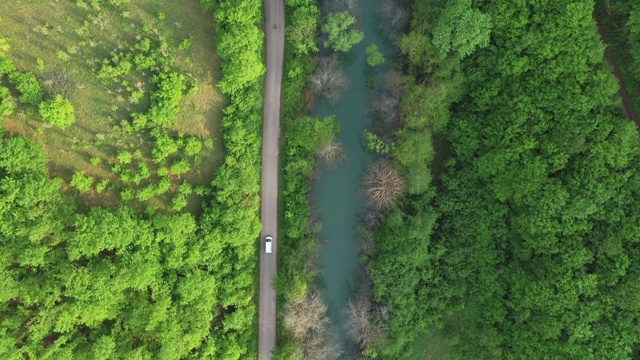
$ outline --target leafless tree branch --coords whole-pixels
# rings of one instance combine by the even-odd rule
[[[346,155],[343,149],[341,144],[335,139],[331,139],[322,146],[319,150],[316,155],[322,162],[326,167],[333,168],[346,159]]]
[[[369,200],[370,205],[375,209],[379,211],[383,211],[396,205],[398,201],[403,194],[405,189],[405,183],[396,167],[388,160],[383,159],[374,162],[369,166],[364,179],[365,190]]]
[[[410,10],[401,4],[396,0],[382,0],[378,8],[378,13],[383,22],[383,26],[388,29],[395,32],[402,32],[408,23],[410,18]]]
[[[346,89],[348,85],[348,79],[340,66],[337,56],[335,56],[321,58],[315,74],[308,79],[312,90],[318,95],[325,97],[331,104],[335,103]]]

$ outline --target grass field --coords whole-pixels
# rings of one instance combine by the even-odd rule
[[[116,180],[111,168],[117,152],[141,150],[146,160],[150,156],[152,145],[144,134],[125,133],[121,125],[129,119],[132,112],[144,112],[149,105],[150,94],[153,89],[149,74],[138,73],[131,86],[145,94],[141,99],[132,99],[123,85],[105,82],[97,78],[96,73],[102,61],[110,58],[113,51],[128,51],[142,37],[164,36],[173,51],[173,65],[198,87],[195,94],[182,100],[176,123],[169,129],[170,133],[214,139],[214,147],[200,152],[201,162],[180,178],[194,185],[208,185],[222,159],[222,146],[219,125],[225,100],[214,85],[218,76],[219,62],[215,50],[212,15],[204,11],[197,0],[133,0],[121,6],[111,5],[115,0],[13,0],[0,2],[0,37],[7,37],[10,45],[9,55],[20,70],[35,73],[49,96],[61,93],[70,99],[76,110],[76,122],[72,127],[62,130],[46,126],[34,116],[36,108],[20,107],[16,113],[5,120],[3,125],[11,132],[30,137],[43,144],[50,161],[50,176],[60,177],[68,183],[74,171],[82,170],[97,180],[104,179]],[[113,206],[122,203],[117,192],[107,191],[99,194],[93,191],[78,196],[80,206],[93,205]],[[200,205],[200,197],[190,194],[187,209],[197,214]],[[158,196],[148,201],[161,209],[167,208],[168,197]],[[100,158],[100,164],[91,164],[90,158]]]
[[[408,357],[407,360],[447,360],[451,358],[449,346],[442,331],[434,327],[431,332],[427,334],[424,334],[415,341],[413,347],[413,352],[412,356]]]

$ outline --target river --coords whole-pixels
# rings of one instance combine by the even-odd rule
[[[344,309],[354,286],[354,274],[363,269],[364,264],[360,260],[357,250],[355,225],[358,213],[362,210],[366,200],[361,190],[361,180],[367,164],[373,157],[362,148],[361,141],[363,130],[371,124],[373,119],[366,81],[368,74],[378,74],[378,80],[385,69],[384,65],[373,70],[366,64],[366,48],[374,43],[385,56],[391,49],[390,41],[380,28],[376,10],[379,0],[362,0],[357,14],[358,21],[357,28],[365,34],[365,39],[347,53],[340,56],[341,64],[350,82],[347,90],[342,98],[332,105],[322,99],[316,99],[312,112],[315,117],[334,115],[341,128],[337,139],[343,146],[347,160],[332,169],[324,169],[314,187],[314,205],[322,226],[319,236],[321,243],[318,261],[323,270],[320,279],[320,287],[321,295],[329,308],[329,313],[338,329],[338,337],[346,348],[348,342],[346,334]]]

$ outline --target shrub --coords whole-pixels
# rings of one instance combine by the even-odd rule
[[[174,161],[170,169],[172,174],[175,175],[180,175],[185,173],[189,171],[190,169],[190,165],[188,160],[184,159],[179,159],[181,160]]]
[[[369,131],[365,129],[363,133],[363,142],[364,148],[368,151],[372,153],[381,154],[388,154],[392,149],[392,145],[387,143],[381,138],[376,134]]]
[[[198,84],[194,81],[190,81],[189,83],[188,81],[186,95],[188,97],[194,97],[197,93],[199,89]]]
[[[211,194],[211,190],[210,187],[205,186],[201,185],[197,185],[199,186],[196,186],[194,191],[195,193],[196,194],[200,196],[205,196]]]
[[[149,169],[148,165],[144,162],[139,162],[138,165],[138,172],[139,176],[143,179],[148,179],[151,175],[150,169]]]
[[[161,163],[171,155],[179,151],[179,147],[176,141],[170,137],[165,132],[155,129],[151,134],[155,140],[154,149],[153,147],[152,154],[153,158],[156,163]]]
[[[185,196],[189,195],[193,193],[193,188],[191,184],[186,181],[184,181],[178,188],[179,193],[185,195]]]
[[[186,207],[187,203],[186,195],[180,194],[175,196],[172,199],[172,203],[171,208],[174,212],[178,212],[182,210]]]
[[[85,176],[83,171],[79,171],[74,173],[71,180],[70,185],[78,189],[81,193],[85,193],[89,191],[94,181],[93,177]]]
[[[44,71],[44,60],[40,58],[37,58],[36,60],[38,69],[40,72]]]
[[[127,202],[134,199],[135,193],[135,192],[133,189],[129,188],[122,190],[120,194],[123,201]]]
[[[157,185],[157,195],[161,195],[167,192],[171,186],[172,184],[171,180],[168,178],[164,178],[160,180]]]
[[[15,66],[14,64],[9,58],[3,57],[2,51],[3,49],[3,38],[0,38],[0,75],[11,74],[15,72],[16,72]]]
[[[101,159],[99,157],[95,156],[90,158],[90,163],[95,166],[101,163]]]
[[[61,60],[66,62],[67,61],[70,59],[69,55],[64,51],[59,50],[57,53],[57,58]]]
[[[10,82],[14,84],[20,95],[17,100],[24,104],[32,104],[34,105],[41,102],[43,97],[43,91],[35,75],[31,73],[23,73],[18,71],[14,71],[8,75]]]
[[[179,50],[186,51],[190,49],[191,49],[192,43],[192,39],[190,38],[185,38],[180,42],[179,47],[178,45]]]
[[[202,143],[198,138],[194,137],[191,137],[186,140],[185,148],[184,150],[186,155],[190,157],[194,157],[195,156],[201,151],[202,147]]]
[[[367,57],[367,62],[369,66],[374,67],[383,64],[385,61],[384,55],[380,52],[377,45],[376,44],[372,44],[366,49]]]
[[[122,164],[130,164],[132,161],[132,154],[126,151],[120,151],[119,153],[118,151],[117,158],[118,162]]]
[[[152,217],[157,210],[158,208],[157,206],[150,204],[145,209],[145,213],[148,215],[146,216]]]
[[[129,3],[130,0],[107,0],[108,4],[118,7]]]
[[[156,195],[157,191],[156,186],[152,185],[154,184],[149,184],[141,190],[139,191],[137,195],[137,199],[142,202],[146,201],[150,199],[154,196]]]
[[[140,174],[135,174],[132,178],[132,182],[137,185],[138,185],[142,182],[143,178]]]
[[[14,111],[14,107],[13,98],[11,97],[9,89],[0,85],[0,120],[5,116],[11,115]]]
[[[109,180],[107,179],[102,179],[96,186],[96,190],[99,194],[100,193],[106,189],[109,184]]]
[[[186,89],[186,84],[184,75],[174,72],[166,72],[153,77],[152,82],[157,86],[157,90],[151,95],[151,99],[152,105],[148,113],[149,121],[155,126],[169,126],[175,121],[180,102]]]
[[[59,128],[64,129],[71,125],[75,120],[75,115],[73,106],[69,100],[65,99],[60,95],[57,95],[54,99],[41,102],[39,108],[39,113],[43,120]]]
[[[121,171],[120,176],[120,180],[125,183],[133,182],[136,175],[131,169],[125,169]]]

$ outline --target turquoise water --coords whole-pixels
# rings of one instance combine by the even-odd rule
[[[364,267],[357,253],[355,224],[358,213],[362,210],[366,200],[361,189],[361,181],[367,162],[373,158],[361,147],[361,137],[364,129],[370,126],[373,119],[366,82],[367,76],[376,71],[381,74],[385,67],[378,66],[374,72],[366,63],[366,48],[373,43],[377,44],[380,51],[386,55],[390,48],[389,38],[380,30],[376,10],[379,0],[361,0],[357,28],[365,33],[365,39],[348,53],[340,56],[341,64],[350,81],[348,89],[340,100],[333,106],[321,99],[317,99],[311,114],[317,117],[334,115],[341,127],[337,139],[342,145],[346,154],[346,160],[333,169],[323,169],[314,189],[314,205],[322,225],[319,237],[321,245],[318,261],[323,270],[320,280],[321,295],[329,307],[329,312],[339,329],[338,336],[346,345],[347,341],[344,326],[344,307],[352,291],[354,274]]]

